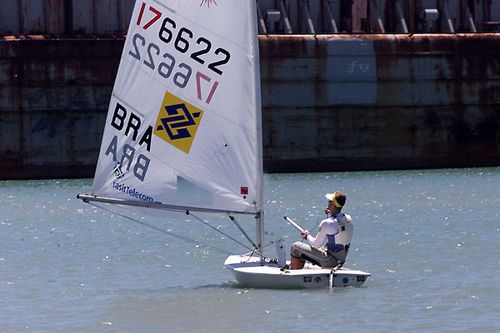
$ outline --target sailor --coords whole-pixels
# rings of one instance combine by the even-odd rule
[[[352,223],[351,216],[343,213],[341,211],[346,201],[346,197],[344,193],[338,191],[333,193],[329,193],[325,195],[328,201],[328,206],[324,212],[330,216],[320,222],[318,234],[314,237],[310,235],[308,230],[301,232],[301,237],[308,243],[302,242],[296,242],[292,244],[291,255],[291,264],[290,269],[303,269],[306,260],[323,268],[328,268],[341,267],[345,261],[352,237],[353,228]]]

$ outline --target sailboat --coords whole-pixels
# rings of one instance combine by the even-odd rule
[[[116,205],[137,207],[160,214],[171,212],[221,214],[229,216],[244,215],[255,217],[256,225],[255,249],[251,254],[230,256],[225,263],[242,286],[271,288],[310,287],[361,285],[369,274],[342,268],[335,271],[311,268],[298,271],[284,270],[276,260],[268,259],[264,254],[263,178],[260,82],[255,0],[136,0],[110,102],[91,193],[78,195],[84,202],[102,202]]]

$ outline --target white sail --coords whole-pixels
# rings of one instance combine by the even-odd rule
[[[235,212],[256,212],[262,209],[262,168],[260,84],[255,0],[138,0],[135,5],[110,103],[92,191],[93,196],[140,202],[204,208]]]

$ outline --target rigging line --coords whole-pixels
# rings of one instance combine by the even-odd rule
[[[320,221],[324,220],[322,218],[318,216],[317,219],[315,226],[314,225],[313,229],[309,229],[312,230],[316,230],[319,225]],[[327,217],[328,219],[328,215],[327,213]]]
[[[193,216],[195,219],[204,224],[210,228],[220,233],[226,237],[240,245],[250,251],[254,251],[251,248],[232,237],[220,230],[214,227],[205,221],[195,215],[193,215],[190,211],[186,211],[186,214],[189,215]]]
[[[321,216],[318,216],[315,224],[312,228],[305,228],[310,231],[313,230],[317,230],[318,227],[320,223],[323,219]],[[328,214],[327,213],[325,218],[328,218]]]
[[[237,221],[236,218],[230,215],[229,216],[230,220],[237,226],[240,231],[247,239],[252,245],[256,251],[258,248],[251,238],[250,238],[246,232]]]
[[[128,216],[121,214],[109,209],[99,205],[91,202],[86,202],[90,205],[121,217],[149,228],[156,231],[163,233],[193,244],[211,248],[225,254],[231,255],[232,253],[230,251],[223,249],[210,245],[201,243],[189,238],[155,226],[138,220]]]
[[[263,248],[266,248],[276,243],[278,241],[269,241],[268,243],[263,246]],[[245,255],[249,255],[247,256],[251,257],[256,253],[258,249],[254,250],[250,252],[243,254]]]

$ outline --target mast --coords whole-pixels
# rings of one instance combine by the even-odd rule
[[[257,12],[257,1],[250,1],[252,17],[248,22],[250,31],[253,38],[251,38],[251,52],[254,58],[253,75],[253,80],[256,115],[255,128],[257,152],[256,157],[258,174],[257,199],[259,204],[258,209],[258,214],[256,218],[256,238],[261,261],[264,261],[264,227],[263,192],[263,159],[262,136],[262,115],[261,92],[260,64],[259,59],[260,59],[258,37],[258,26],[257,21],[258,17]]]
[[[260,256],[261,261],[263,261],[265,256],[264,255],[264,212],[262,209],[258,214],[256,218],[257,236],[257,243],[258,249]]]

